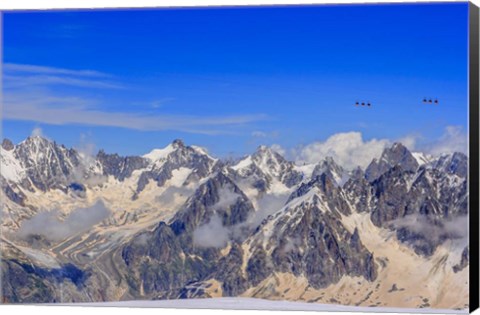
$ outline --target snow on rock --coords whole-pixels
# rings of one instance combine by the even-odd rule
[[[430,163],[432,161],[432,157],[424,153],[420,152],[412,152],[413,157],[414,157],[419,165],[422,166],[422,165]]]
[[[14,150],[8,151],[0,147],[0,174],[7,180],[18,183],[25,177],[25,171],[18,160],[14,156]]]
[[[173,144],[169,144],[168,146],[162,149],[155,149],[150,152],[150,153],[143,155],[143,157],[148,159],[152,161],[158,161],[156,160],[164,159],[171,153],[175,150]]]
[[[252,160],[251,156],[249,156],[243,159],[237,164],[231,167],[236,171],[238,171],[248,167],[253,163]]]

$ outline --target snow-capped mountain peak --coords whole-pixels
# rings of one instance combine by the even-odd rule
[[[148,159],[151,161],[156,161],[161,159],[165,159],[169,154],[175,150],[173,144],[170,144],[165,147],[166,148],[160,149],[154,149],[150,152],[144,155],[143,156],[143,157]]]
[[[150,152],[142,156],[152,162],[163,162],[168,159],[190,159],[190,156],[197,155],[207,156],[206,157],[212,160],[217,160],[212,158],[205,149],[198,146],[186,146],[182,140],[176,139],[171,143],[164,148],[158,149],[154,149]]]
[[[380,159],[374,159],[366,169],[366,178],[371,181],[376,179],[392,167],[398,165],[404,170],[409,171],[415,171],[419,168],[419,164],[416,159],[408,149],[402,144],[397,142],[393,144],[391,148],[386,148],[381,155]]]
[[[348,172],[344,170],[341,166],[336,163],[332,157],[327,157],[317,164],[314,169],[312,173],[312,178],[319,176],[322,174],[326,174],[328,176],[336,182],[338,186],[342,186],[349,178]]]
[[[281,156],[281,155],[270,148],[262,145],[258,147],[257,151],[253,154],[251,158],[254,163],[263,171],[268,174],[276,177],[280,176],[281,172],[285,169],[285,165],[289,163]]]

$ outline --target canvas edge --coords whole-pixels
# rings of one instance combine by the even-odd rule
[[[11,13],[44,12],[42,11],[54,12],[58,11],[63,12],[73,11],[78,12],[88,12],[93,10],[98,11],[120,11],[127,10],[131,11],[142,10],[173,10],[216,9],[231,9],[254,8],[285,8],[304,7],[347,6],[357,5],[360,6],[395,5],[425,5],[448,4],[463,4],[467,5],[471,3],[470,0],[409,0],[405,1],[399,0],[388,0],[384,2],[373,0],[367,0],[363,2],[342,2],[342,1],[302,3],[279,3],[275,4],[271,3],[263,4],[258,3],[239,2],[235,4],[187,4],[157,5],[133,6],[121,6],[85,7],[66,7],[62,8],[52,7],[40,8],[42,7],[11,9],[0,9],[0,12]]]
[[[479,308],[479,239],[480,235],[479,216],[479,70],[479,8],[471,2],[469,4],[469,159],[470,163],[469,170],[469,212],[470,216],[469,231],[470,269],[469,294],[470,300],[469,307],[469,311],[472,312]]]
[[[479,252],[480,228],[480,219],[479,215],[480,209],[479,197],[480,193],[479,180],[479,149],[480,135],[479,126],[480,114],[479,110],[480,102],[479,90],[480,86],[479,74],[480,70],[479,57],[479,38],[480,34],[479,21],[480,8],[470,1],[469,6],[468,26],[469,40],[469,72],[468,76],[469,88],[469,182],[469,249],[470,253],[469,262],[470,271],[469,280],[469,313],[473,312],[479,308],[480,265]],[[129,8],[119,7],[93,8],[99,11],[120,10],[169,9],[214,8],[236,7],[240,8],[244,6],[219,6],[150,7],[140,8],[133,7]],[[3,13],[15,13],[35,11],[88,11],[92,9],[80,8],[60,9],[0,10],[0,43],[3,43]],[[360,5],[393,4],[422,4],[443,3],[441,4],[464,2],[462,1],[452,1],[438,2],[434,1],[402,2],[397,0],[383,3],[354,3]],[[310,6],[347,5],[354,4],[311,3],[313,4],[273,5],[257,5],[261,7],[268,7],[285,6],[289,7],[300,6]],[[0,139],[3,134],[3,80],[0,79]],[[0,78],[2,78],[3,52],[3,45],[0,45]],[[94,303],[85,303],[85,305],[63,304],[69,306],[107,306]],[[2,275],[0,271],[0,306],[2,295]],[[0,264],[2,260],[2,251],[0,247]],[[0,198],[0,208],[3,202]],[[404,313],[410,313],[409,309]],[[2,217],[0,211],[0,222]],[[119,307],[117,304],[112,307]],[[0,227],[0,236],[2,231]]]

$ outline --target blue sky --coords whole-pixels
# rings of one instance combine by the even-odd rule
[[[397,140],[414,135],[417,145],[427,146],[446,137],[445,130],[454,127],[463,138],[467,129],[467,25],[468,5],[464,2],[455,4],[323,6],[161,10],[24,12],[4,13],[3,136],[18,142],[30,135],[33,129],[40,127],[44,135],[68,146],[77,146],[86,139],[109,152],[124,154],[143,154],[157,147],[163,147],[176,138],[182,138],[185,142],[206,147],[216,156],[241,155],[253,150],[260,144],[276,144],[289,149],[325,141],[335,133],[360,132],[365,142],[375,139]],[[425,105],[420,101],[425,97],[438,97],[440,105]],[[372,108],[358,108],[353,105],[357,100],[372,102]]]

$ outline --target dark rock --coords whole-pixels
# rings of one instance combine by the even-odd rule
[[[467,246],[462,252],[462,254],[460,262],[454,266],[453,265],[453,270],[456,274],[457,273],[461,271],[469,265],[469,247]]]
[[[13,150],[14,149],[14,145],[11,141],[11,140],[5,138],[5,140],[4,138],[1,145],[4,150],[9,151]]]
[[[132,175],[133,171],[144,168],[148,165],[148,160],[142,157],[135,156],[131,156],[123,157],[116,154],[108,154],[101,150],[97,153],[97,160],[101,163],[103,170],[104,175],[111,175],[120,181],[124,180]]]
[[[400,143],[396,143],[390,148],[385,149],[381,156],[379,160],[376,159],[375,158],[367,168],[365,172],[366,179],[369,181],[374,181],[390,169],[395,166],[399,166],[405,171],[415,172],[418,169],[419,165],[415,158],[407,148]]]

